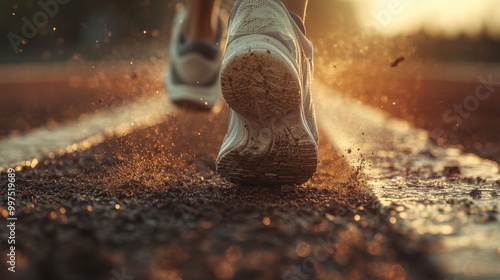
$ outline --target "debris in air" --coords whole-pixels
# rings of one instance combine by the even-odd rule
[[[460,175],[462,173],[460,167],[458,166],[445,166],[443,171],[443,175],[447,177],[451,177],[456,175]]]
[[[402,56],[397,58],[391,63],[391,65],[389,66],[393,67],[397,67],[399,64],[400,63],[404,61],[406,59]]]
[[[476,188],[477,189],[472,190],[469,194],[471,196],[475,199],[480,199],[482,194],[481,190],[480,190]]]

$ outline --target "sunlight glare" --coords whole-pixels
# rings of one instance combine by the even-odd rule
[[[432,35],[443,35],[449,37],[454,37],[464,34],[468,36],[476,36],[480,34],[483,29],[491,35],[496,37],[500,36],[500,11],[497,0],[480,0],[476,1],[464,0],[441,0],[437,1],[427,0],[375,0],[371,1],[359,0],[353,1],[359,25],[364,28],[377,24],[380,34],[390,36],[405,34],[413,34],[423,30]]]

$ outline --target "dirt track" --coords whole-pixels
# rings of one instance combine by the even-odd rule
[[[226,112],[219,115],[180,115],[176,117],[165,116],[165,122],[150,128],[136,131],[119,139],[113,138],[88,150],[42,159],[35,169],[26,169],[16,173],[18,196],[17,250],[18,258],[16,279],[104,279],[231,279],[444,279],[428,259],[427,253],[434,244],[423,244],[410,232],[400,232],[389,221],[389,216],[357,178],[356,170],[350,170],[322,136],[319,173],[306,185],[275,188],[254,187],[244,188],[228,184],[215,174],[213,163],[226,127]],[[497,106],[499,99],[496,93],[456,130],[442,120],[443,113],[473,93],[477,82],[456,81],[452,82],[422,80],[420,74],[429,72],[410,51],[417,43],[405,41],[386,45],[374,39],[373,48],[352,65],[343,65],[336,46],[339,35],[317,48],[316,62],[319,70],[319,78],[334,88],[430,131],[441,127],[449,133],[449,144],[458,145],[466,151],[500,162]],[[141,45],[139,56],[147,62],[139,68],[138,60],[132,65],[128,54],[119,56],[123,63],[119,65],[107,60],[70,64],[57,70],[42,64],[34,70],[29,64],[17,74],[28,82],[14,83],[7,74],[0,83],[0,140],[9,135],[19,135],[40,127],[55,128],[64,123],[79,120],[90,114],[133,102],[139,97],[151,95],[163,90],[162,82],[167,44],[159,43],[150,57]],[[309,1],[325,16],[309,17],[308,22],[318,21],[323,27],[326,19],[331,21],[351,16],[342,10],[335,17],[318,1]],[[312,37],[325,38],[333,32],[329,28],[309,28]],[[0,173],[0,196],[4,202],[6,174]],[[389,66],[390,61],[404,53],[405,61],[395,68]],[[0,279],[11,279],[4,262],[0,262]],[[355,50],[358,34],[345,41]],[[476,67],[466,69],[474,78],[481,73]],[[368,67],[362,64],[376,56],[377,63]],[[4,203],[0,202],[0,213],[5,217]],[[1,229],[0,240],[5,240],[7,232]],[[13,74],[11,64],[2,73]],[[5,258],[6,250],[1,242],[0,252]],[[499,70],[493,69],[495,81]],[[39,77],[38,83],[29,79]]]
[[[318,174],[306,185],[275,188],[254,187],[248,188],[229,185],[215,174],[213,162],[223,136],[226,122],[226,112],[216,115],[191,114],[168,118],[163,124],[116,139],[111,139],[91,149],[41,161],[36,168],[17,172],[18,206],[18,273],[19,279],[111,279],[125,268],[126,274],[141,279],[294,279],[400,279],[422,279],[439,278],[439,274],[428,262],[425,253],[426,245],[417,243],[411,235],[396,231],[380,211],[377,202],[356,179],[356,172],[349,169],[324,140],[321,146],[321,163]],[[0,277],[5,280],[6,268],[2,267]],[[2,187],[0,194],[4,197],[6,189]]]

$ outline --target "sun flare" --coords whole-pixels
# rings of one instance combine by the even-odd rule
[[[372,1],[360,0],[353,1],[357,15],[358,25],[366,27],[373,27],[376,22],[380,34],[387,35],[410,34],[418,32],[421,30],[433,35],[443,35],[449,37],[454,37],[464,34],[468,36],[475,36],[479,34],[484,30],[490,35],[496,37],[500,37],[500,11],[497,0],[480,0],[476,1],[464,0],[441,0],[437,1],[427,0],[374,0]]]

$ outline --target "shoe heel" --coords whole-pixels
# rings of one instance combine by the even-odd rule
[[[221,88],[222,94],[231,108],[242,115],[252,118],[264,118],[276,115],[285,115],[294,110],[300,110],[302,100],[300,79],[291,59],[285,54],[290,51],[283,49],[282,43],[271,37],[260,35],[248,35],[233,41],[226,51],[226,56],[222,66],[221,75]]]

